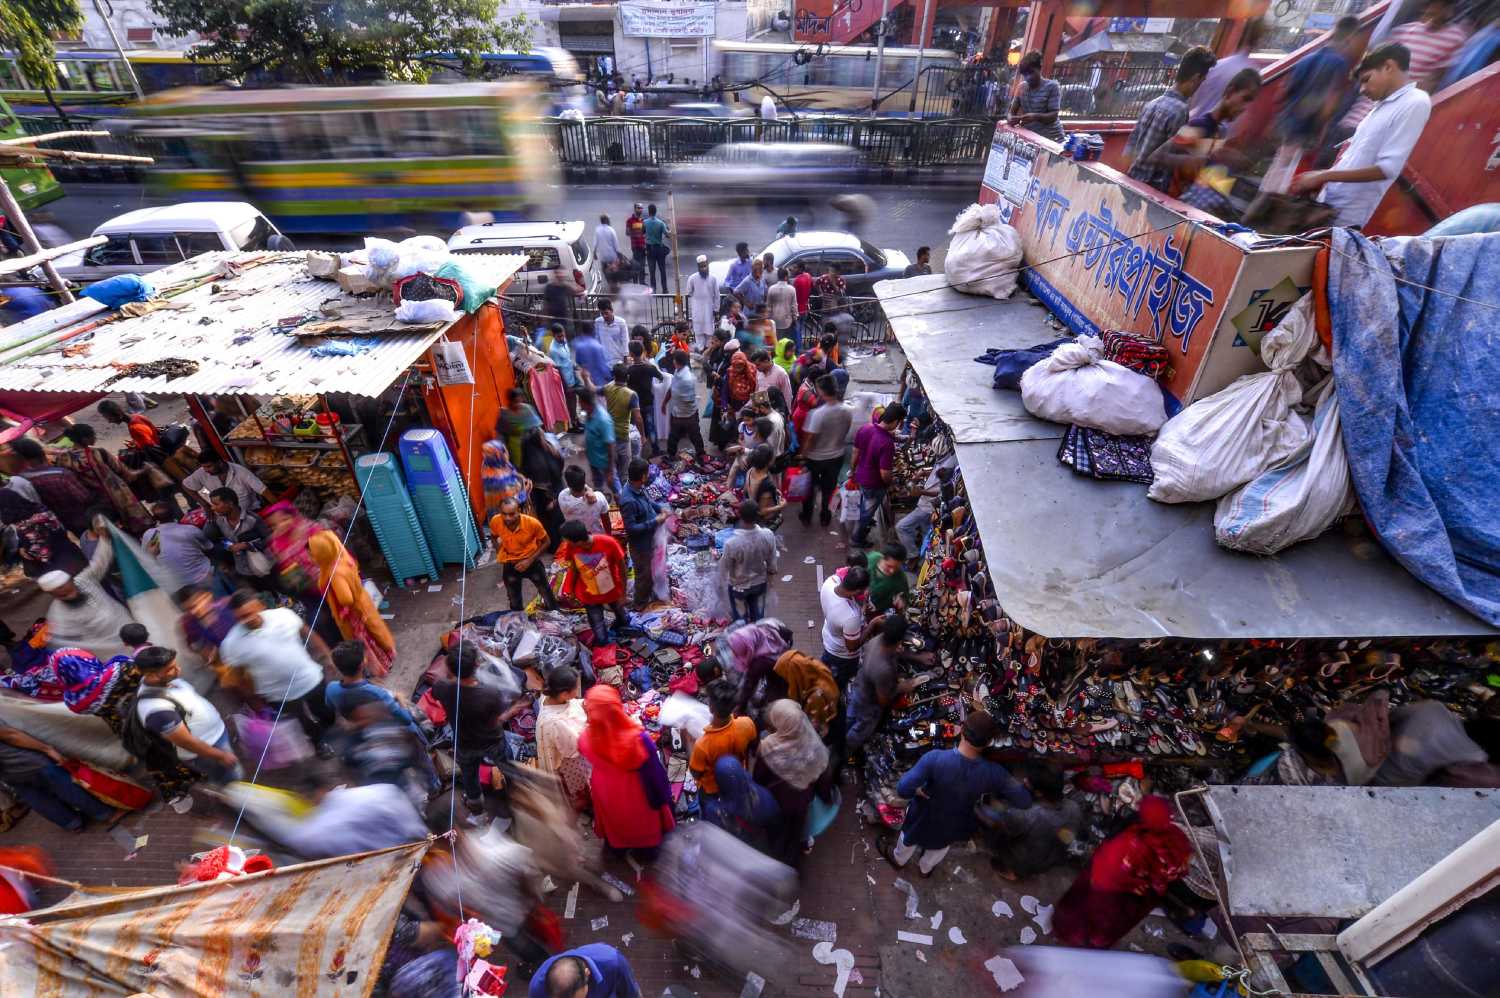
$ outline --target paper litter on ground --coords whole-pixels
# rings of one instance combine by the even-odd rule
[[[854,956],[848,949],[834,949],[832,942],[820,941],[812,948],[812,956],[817,963],[825,965],[830,963],[834,965],[837,973],[833,987],[833,992],[838,998],[842,998],[854,967]]]
[[[837,925],[833,922],[804,918],[798,918],[791,922],[790,930],[791,934],[798,938],[814,941],[820,941],[835,942],[837,937]]]
[[[1048,905],[1039,905],[1033,917],[1037,925],[1043,934],[1050,934],[1052,931],[1052,923],[1054,906]]]
[[[744,984],[739,998],[760,998],[766,983],[764,979],[753,972],[747,972]]]
[[[557,888],[557,884],[548,876],[544,876],[541,888],[543,894],[554,892]]]
[[[796,899],[788,911],[776,916],[771,919],[771,923],[775,925],[785,925],[791,922],[797,915],[800,909],[800,899]]]
[[[1029,914],[1035,914],[1037,910],[1039,903],[1038,899],[1030,895],[1023,895],[1020,900],[1020,905],[1023,910]]]
[[[623,945],[628,948],[631,944],[634,938],[634,933],[628,932],[622,935],[621,940]]]
[[[943,910],[940,910],[930,918],[930,928],[935,931],[940,928],[943,920],[944,914]]]
[[[927,963],[927,959],[924,951],[918,950],[916,953],[916,957],[920,962]]]
[[[606,872],[601,874],[600,879],[623,894],[628,897],[635,895],[635,890],[629,885],[612,873]]]
[[[816,563],[817,558],[813,555],[808,555],[803,558],[803,563],[811,565]]]
[[[1029,925],[1022,928],[1019,939],[1023,945],[1029,945],[1035,942],[1038,936],[1036,930]]]
[[[963,945],[967,942],[966,938],[958,926],[951,926],[948,931],[949,941],[955,945]]]
[[[904,879],[899,877],[894,880],[894,887],[908,897],[905,908],[905,917],[909,919],[919,918],[918,907],[918,899],[914,886]]]
[[[1014,989],[1024,982],[1025,978],[1019,971],[1013,961],[1001,955],[997,955],[984,963],[983,967],[991,973],[996,985],[1003,993]]]
[[[443,587],[442,584],[432,584],[427,587],[427,591],[430,593],[436,593],[441,592]]]
[[[1147,923],[1143,927],[1146,932],[1154,938],[1164,938],[1165,934],[1164,930],[1158,926]]]
[[[563,916],[566,919],[573,919],[576,913],[577,901],[580,889],[580,884],[576,883],[570,889],[566,898]]]
[[[1013,918],[1014,912],[1006,901],[1002,900],[996,900],[992,906],[992,914],[998,917],[1002,917]]]
[[[607,915],[591,919],[590,926],[592,931],[598,932],[608,927],[609,923],[609,919]]]
[[[913,933],[902,930],[898,930],[897,935],[898,941],[930,946],[933,942],[933,938],[930,934]]]
[[[694,964],[689,972],[691,976],[695,979],[701,978],[701,969],[697,964]]]
[[[784,583],[789,583],[793,580],[794,576],[789,574],[781,576],[781,581]]]

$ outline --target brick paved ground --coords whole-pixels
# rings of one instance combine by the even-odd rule
[[[805,863],[798,916],[837,924],[836,947],[852,953],[854,968],[843,994],[851,998],[997,994],[997,989],[983,963],[1005,946],[1020,944],[1029,928],[1039,946],[1050,940],[1026,910],[1059,897],[1073,877],[1072,870],[1014,885],[997,878],[980,852],[957,846],[929,880],[912,868],[901,874],[917,889],[919,918],[905,918],[906,896],[893,886],[897,875],[874,850],[875,831],[862,828],[852,806],[858,788],[845,782],[845,807]],[[156,804],[150,812],[132,816],[112,833],[97,829],[70,836],[32,814],[0,838],[0,845],[39,844],[52,854],[59,876],[93,885],[140,886],[174,882],[177,864],[198,848],[193,834],[213,809],[201,804],[184,817]],[[646,995],[740,996],[744,982],[717,980],[709,967],[689,961],[638,923],[630,900],[614,904],[585,890],[581,891],[574,919],[563,922],[569,945],[598,940],[621,947],[634,967]],[[794,629],[796,647],[816,656],[820,651],[817,583],[846,557],[840,538],[825,528],[804,528],[791,516],[782,529],[788,548],[782,571],[794,578],[778,587],[778,614]],[[390,595],[400,654],[388,684],[408,693],[437,648],[438,637],[458,616],[459,575],[450,568],[439,592],[393,590]],[[764,993],[801,998],[834,994],[835,968],[813,959],[813,942],[788,936],[795,958],[789,965],[760,971],[776,983]],[[467,575],[463,612],[470,615],[504,605],[493,566]],[[900,355],[870,359],[854,368],[854,390],[888,387],[899,371]],[[1180,935],[1164,919],[1151,918],[1123,944],[1155,952]],[[13,626],[36,615],[44,606],[29,587],[8,594],[0,615]],[[930,947],[897,940],[898,930],[932,936]],[[570,884],[561,884],[546,901],[561,914]],[[622,861],[609,867],[617,877],[633,882],[635,872]],[[1012,918],[992,913],[997,900],[1009,906]],[[605,915],[609,925],[596,932],[590,922]],[[53,902],[67,892],[53,888],[44,897]]]

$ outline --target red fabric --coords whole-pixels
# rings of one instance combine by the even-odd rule
[[[530,388],[536,407],[545,427],[553,428],[569,426],[571,420],[560,375],[555,367],[548,365],[539,365],[534,367],[530,375]]]
[[[1333,353],[1330,303],[1328,293],[1328,283],[1330,256],[1330,248],[1325,243],[1317,252],[1314,259],[1313,276],[1313,284],[1315,328],[1321,342],[1331,357]]]
[[[643,728],[625,713],[619,692],[612,687],[598,683],[585,694],[585,711],[589,720],[579,739],[579,748],[591,761],[596,757],[611,766],[633,771],[641,766],[646,758],[646,750],[640,739]]]
[[[1186,873],[1191,855],[1191,845],[1185,834],[1171,822],[1169,804],[1163,797],[1149,796],[1141,800],[1139,821],[1102,843],[1090,863],[1091,884],[1098,889],[1138,894],[1163,894],[1170,885]]]
[[[11,869],[0,870],[0,915],[20,914],[33,909],[35,900],[29,883],[19,871],[47,875],[52,874],[52,867],[46,853],[37,846],[20,846],[0,849],[0,865]]]
[[[152,798],[152,792],[120,776],[97,769],[76,760],[64,760],[63,767],[78,785],[100,800],[113,807],[136,811],[148,805]]]
[[[799,315],[805,315],[809,312],[810,297],[814,281],[812,276],[804,271],[793,278],[792,282],[796,295],[797,308]]]

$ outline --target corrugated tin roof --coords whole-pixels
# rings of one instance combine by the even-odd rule
[[[326,301],[368,302],[342,291],[336,283],[307,276],[303,253],[271,254],[272,259],[242,273],[178,294],[170,300],[187,305],[185,309],[162,309],[137,318],[118,318],[91,332],[92,344],[85,353],[65,358],[60,347],[0,366],[0,390],[40,392],[140,392],[150,394],[273,395],[339,392],[375,398],[448,329],[349,337],[301,338],[274,331],[280,320],[315,313]],[[158,290],[215,272],[225,259],[243,264],[267,257],[265,253],[215,251],[149,274],[146,279]],[[465,256],[463,264],[486,282],[502,287],[525,262],[523,255]],[[115,378],[121,366],[168,359],[189,359],[200,364],[195,374],[169,380],[164,376]],[[362,351],[354,356],[314,356],[314,348],[334,340],[357,343]],[[95,316],[70,325],[74,327],[98,320]]]

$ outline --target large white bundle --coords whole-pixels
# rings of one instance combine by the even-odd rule
[[[1103,359],[1084,343],[1063,343],[1045,360],[1030,367],[1022,377],[1020,389],[1023,403],[1029,412],[1043,419],[1094,428],[1118,435],[1154,434],[1166,419],[1163,397],[1155,381],[1114,362]]]
[[[952,235],[945,259],[944,272],[950,284],[961,292],[991,296],[998,299],[1009,297],[1016,287],[1022,262],[1022,242],[1015,229],[1001,221],[999,210],[995,204],[973,204],[958,215],[948,234]]]
[[[1261,339],[1261,356],[1270,371],[1242,376],[1223,390],[1189,405],[1163,426],[1153,446],[1151,458],[1154,479],[1147,496],[1160,502],[1186,502],[1214,500],[1278,464],[1305,444],[1309,435],[1308,421],[1292,408],[1302,401],[1303,391],[1294,371],[1318,343],[1312,311],[1312,294],[1308,294],[1296,303],[1278,325]]]

